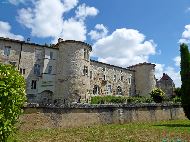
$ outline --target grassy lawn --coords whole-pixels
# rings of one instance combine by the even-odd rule
[[[132,123],[121,125],[112,124],[108,125],[102,125],[86,127],[70,128],[48,129],[29,131],[19,131],[9,141],[12,142],[14,138],[14,140],[20,142],[75,142],[116,142],[157,142],[180,142],[185,141],[189,142],[190,140],[190,121],[186,120],[175,120],[171,121],[166,121],[150,123]]]

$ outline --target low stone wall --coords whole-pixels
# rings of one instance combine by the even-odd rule
[[[183,110],[179,104],[144,104],[126,105],[128,104],[120,105],[90,105],[86,104],[84,105],[75,105],[68,107],[49,107],[24,107],[24,113],[20,118],[22,123],[20,128],[24,130],[33,129],[53,128],[58,127],[72,127],[85,126],[97,124],[113,124],[111,123],[121,124],[133,122],[155,121],[166,120],[182,119],[186,119]]]

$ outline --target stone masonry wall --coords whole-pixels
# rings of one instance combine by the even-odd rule
[[[155,65],[154,64],[146,63],[140,63],[142,64],[138,64],[130,67],[129,68],[134,70],[135,72],[135,80],[136,90],[136,94],[142,96],[147,96],[152,90],[153,89],[156,87],[156,79],[154,74],[155,68],[154,70]]]
[[[37,107],[32,108],[28,107],[24,108],[24,113],[20,118],[22,123],[21,128],[25,130],[29,129],[33,130],[34,129],[62,127],[70,127],[87,126],[97,124],[110,124],[114,123],[117,124],[121,124],[135,122],[145,122],[165,120],[186,119],[183,110],[180,105],[154,104],[143,104],[139,105],[88,105],[78,106],[67,108],[59,108]]]
[[[118,67],[111,65],[95,61],[91,61],[91,75],[90,79],[91,91],[90,93],[94,95],[116,95],[131,96],[135,94],[134,77],[134,71],[129,70],[124,68]]]
[[[82,100],[87,101],[90,87],[89,71],[90,67],[90,61],[84,58],[84,49],[89,50],[90,53],[90,49],[89,46],[81,42],[69,41],[64,41],[60,43],[58,43],[59,52],[58,53],[57,63],[56,84],[56,88],[55,92],[56,98],[61,100],[62,103],[68,103],[77,101]],[[84,75],[84,66],[86,66],[88,70]]]

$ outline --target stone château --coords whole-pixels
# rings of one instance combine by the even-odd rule
[[[68,40],[59,39],[57,44],[48,46],[49,45],[42,45],[31,43],[28,41],[22,41],[6,38],[0,37],[0,62],[14,65],[26,79],[26,85],[27,83],[26,91],[29,102],[46,103],[61,103],[66,104],[72,102],[88,102],[91,96],[100,95],[112,95],[133,96],[138,95],[143,96],[147,95],[152,89],[156,87],[156,79],[154,74],[155,68],[155,64],[149,63],[141,63],[125,68],[112,65],[93,60],[90,60],[90,52],[92,51],[92,47],[88,44],[80,41]]]

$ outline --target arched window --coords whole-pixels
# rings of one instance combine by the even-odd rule
[[[117,88],[117,95],[123,95],[122,89],[119,85]]]
[[[94,85],[93,92],[94,95],[99,95],[100,91],[100,87],[98,85]]]

